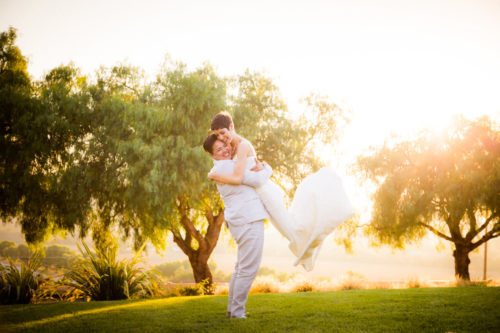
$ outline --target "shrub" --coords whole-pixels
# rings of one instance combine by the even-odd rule
[[[116,261],[116,248],[108,248],[104,250],[98,250],[91,252],[86,244],[82,243],[84,247],[84,251],[78,244],[78,247],[84,258],[79,261],[66,275],[67,285],[83,293],[89,300],[112,300],[127,299],[140,294],[153,294],[151,288],[151,276],[149,272],[145,272],[137,266],[143,261],[139,257],[144,247],[130,260]]]
[[[389,289],[394,288],[394,284],[390,282],[384,281],[377,281],[372,283],[371,282],[370,289]]]
[[[412,278],[408,280],[407,284],[407,288],[420,288],[425,287],[425,284],[422,282],[417,278]]]
[[[350,271],[349,270],[346,274],[345,278],[341,281],[340,288],[340,289],[345,290],[364,289],[366,284],[365,277],[362,275],[358,273]]]
[[[41,255],[37,252],[25,262],[20,262],[20,270],[12,260],[9,260],[9,266],[6,267],[2,264],[0,264],[0,302],[3,304],[29,304],[39,286],[40,278],[36,271],[39,267],[41,262]]]
[[[182,296],[195,296],[202,295],[202,292],[197,284],[195,285],[186,285],[179,288],[179,294]]]
[[[253,284],[253,285],[250,290],[251,295],[252,294],[265,293],[277,293],[279,292],[279,288],[280,287],[276,286],[276,281],[272,279],[262,277],[258,277]]]
[[[181,296],[188,296],[209,295],[213,295],[217,286],[216,282],[210,286],[208,278],[194,285],[185,285],[181,287],[178,289],[180,297]]]
[[[487,285],[492,281],[482,281],[484,280],[477,281],[461,279],[457,279],[455,283],[456,286],[459,287],[482,286],[483,287],[489,286]]]
[[[224,285],[218,286],[217,287],[214,294],[217,295],[228,295],[229,293],[229,284]]]
[[[296,285],[293,289],[294,292],[309,292],[313,291],[314,288],[313,287],[310,283],[307,282],[303,282],[303,283]]]
[[[54,276],[53,275],[49,277],[44,277],[40,280],[40,284],[33,301],[35,303],[40,303],[55,302],[62,301],[67,302],[86,301],[87,297],[81,290],[70,287],[71,282],[66,277]]]

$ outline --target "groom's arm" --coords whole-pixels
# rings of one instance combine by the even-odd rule
[[[234,161],[230,160],[216,160],[218,161],[214,161],[214,165],[212,169],[210,171],[208,175],[213,174],[232,174],[234,171]]]
[[[249,186],[255,187],[259,187],[265,184],[271,176],[273,172],[271,167],[266,163],[264,165],[264,169],[260,171],[254,172],[256,171],[245,170],[243,177],[242,183]]]
[[[269,179],[273,172],[271,167],[265,162],[263,170],[257,172],[248,170],[245,170],[243,177],[242,184],[249,186],[255,187],[259,187],[263,185]],[[214,163],[214,166],[210,172],[210,173],[227,174],[231,174],[234,172],[235,162],[231,160],[219,160]]]

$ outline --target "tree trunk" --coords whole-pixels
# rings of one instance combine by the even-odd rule
[[[469,256],[470,249],[467,246],[461,245],[455,243],[455,250],[453,251],[453,255],[455,259],[455,275],[457,279],[461,279],[463,280],[470,281],[469,268],[470,261]]]
[[[205,290],[204,291],[205,294],[213,294],[212,285],[213,287],[213,279],[212,274],[208,265],[208,260],[209,256],[200,256],[197,255],[189,257],[189,260],[192,268],[195,281],[197,283],[203,282]]]
[[[219,214],[214,215],[210,208],[206,208],[205,214],[208,224],[206,231],[203,235],[200,231],[196,229],[194,223],[188,216],[189,208],[180,195],[178,208],[181,216],[180,222],[185,232],[185,237],[183,238],[178,229],[171,229],[174,241],[188,257],[193,271],[194,278],[196,283],[204,282],[204,294],[213,294],[214,290],[212,274],[208,265],[208,261],[217,243],[224,219],[224,211],[220,209]],[[192,240],[196,240],[198,244],[197,248],[193,248]]]

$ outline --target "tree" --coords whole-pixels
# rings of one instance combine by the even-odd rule
[[[74,230],[75,226],[85,223],[90,199],[88,193],[78,186],[82,183],[82,179],[75,171],[74,165],[79,163],[78,155],[82,153],[85,138],[90,132],[91,111],[88,107],[89,103],[89,96],[81,87],[86,83],[78,75],[78,71],[70,66],[62,66],[51,71],[42,82],[32,83],[26,69],[26,60],[15,45],[16,29],[10,28],[8,32],[0,33],[0,108],[2,112],[0,116],[0,148],[0,214],[4,221],[14,218],[20,223],[27,242],[32,243],[41,241],[48,232],[59,230]]]
[[[9,28],[9,30],[0,34],[0,132],[0,212],[3,219],[18,214],[22,197],[26,187],[36,187],[35,182],[29,171],[35,150],[29,142],[29,126],[31,121],[30,112],[32,108],[31,98],[32,86],[27,70],[27,62],[18,48],[14,45],[17,34],[15,28]]]
[[[188,257],[196,283],[204,281],[211,287],[213,280],[208,263],[209,258],[217,243],[224,218],[220,199],[205,177],[210,169],[210,163],[201,145],[205,136],[212,116],[225,107],[225,83],[208,64],[190,73],[183,64],[166,65],[159,75],[154,87],[155,94],[154,98],[145,98],[146,103],[138,104],[125,115],[126,119],[133,132],[128,140],[122,140],[118,148],[127,166],[124,170],[127,187],[124,193],[126,200],[128,214],[136,217],[137,224],[133,228],[135,236],[144,239],[150,240],[159,248],[164,248],[166,234],[170,232],[174,241]]]
[[[65,267],[69,267],[72,261],[77,258],[77,254],[68,247],[55,244],[45,248],[45,255],[42,260],[43,266]]]
[[[380,242],[400,247],[404,244],[421,238],[428,232],[454,244],[455,275],[460,279],[469,280],[469,253],[491,239],[500,236],[500,133],[498,125],[485,117],[472,122],[459,116],[443,135],[423,131],[415,140],[386,143],[369,154],[358,158],[357,165],[358,172],[379,186],[373,196],[373,212],[368,232],[376,237]],[[482,233],[487,226],[492,226],[488,232]]]
[[[5,257],[6,257],[4,250],[9,248],[12,247],[17,247],[15,242],[9,241],[1,241],[0,244],[0,256]]]

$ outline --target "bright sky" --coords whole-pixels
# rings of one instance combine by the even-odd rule
[[[264,71],[275,80],[292,109],[298,109],[297,100],[311,92],[326,94],[335,102],[352,111],[352,120],[338,148],[342,155],[332,154],[328,159],[339,169],[352,162],[354,157],[370,145],[381,143],[391,132],[407,135],[425,127],[439,128],[449,120],[451,115],[461,113],[470,118],[486,114],[500,120],[500,0],[388,0],[298,1],[256,0],[252,1],[220,0],[213,1],[93,0],[81,1],[57,0],[0,0],[0,31],[6,31],[10,25],[17,28],[19,36],[17,43],[30,60],[29,71],[36,79],[56,66],[72,61],[86,73],[91,73],[101,65],[110,66],[122,61],[142,67],[152,77],[166,55],[186,63],[193,68],[209,60],[221,74],[238,74],[247,69]],[[366,200],[352,178],[346,178],[348,191],[362,202],[360,209],[366,209]]]
[[[358,140],[364,143],[378,141],[389,132],[405,132],[445,121],[451,114],[462,113],[470,117],[485,114],[495,115],[500,114],[500,1],[470,0],[411,1],[397,0],[362,1],[269,1],[136,1],[0,0],[0,28],[3,32],[11,25],[19,30],[18,44],[30,60],[30,71],[36,78],[58,65],[72,61],[86,73],[91,73],[101,65],[112,65],[124,60],[140,66],[153,75],[167,54],[194,67],[208,60],[223,74],[242,73],[245,69],[264,70],[274,79],[293,108],[298,99],[312,91],[327,94],[335,101],[352,108],[354,125],[365,128]]]

